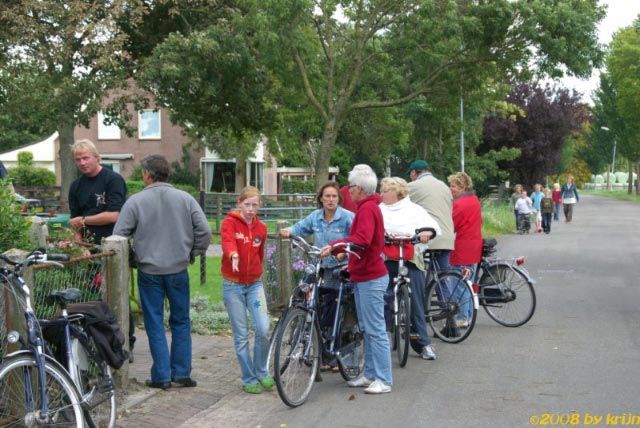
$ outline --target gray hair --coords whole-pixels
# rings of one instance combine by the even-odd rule
[[[155,182],[166,182],[167,179],[170,173],[170,167],[168,162],[164,156],[158,155],[150,155],[141,160],[141,166],[143,170],[147,171],[150,175],[151,179]]]
[[[375,173],[369,165],[363,164],[359,164],[354,166],[352,170],[349,174],[348,178],[350,185],[355,185],[361,187],[363,191],[366,195],[372,195],[375,193],[377,185],[377,177]]]

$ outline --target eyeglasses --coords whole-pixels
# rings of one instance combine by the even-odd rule
[[[348,188],[351,189],[359,186],[354,184],[353,185],[349,185]]]

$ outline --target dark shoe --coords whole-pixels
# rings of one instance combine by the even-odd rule
[[[145,386],[151,388],[161,389],[165,390],[170,389],[172,385],[170,381],[162,382],[155,382],[148,380],[145,381]]]
[[[197,382],[189,377],[186,378],[176,379],[173,380],[174,383],[178,384],[183,387],[195,387],[197,386]]]

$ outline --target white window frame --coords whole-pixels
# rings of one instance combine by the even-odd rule
[[[121,131],[119,127],[115,124],[107,125],[105,122],[106,117],[102,111],[98,111],[98,140],[121,140]]]
[[[161,139],[161,110],[146,109],[138,111],[138,138],[141,140],[154,140]],[[157,133],[152,135],[143,135],[144,130],[142,126],[143,120],[143,113],[157,113],[158,128]]]

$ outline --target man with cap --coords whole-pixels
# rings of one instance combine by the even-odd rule
[[[443,182],[434,177],[429,170],[429,166],[425,160],[415,160],[410,164],[409,173],[411,180],[409,184],[409,196],[411,201],[423,207],[436,221],[440,225],[441,233],[437,237],[430,241],[429,250],[436,250],[434,254],[440,269],[445,269],[449,267],[449,256],[454,247],[453,219],[452,218],[452,195],[449,187]]]

